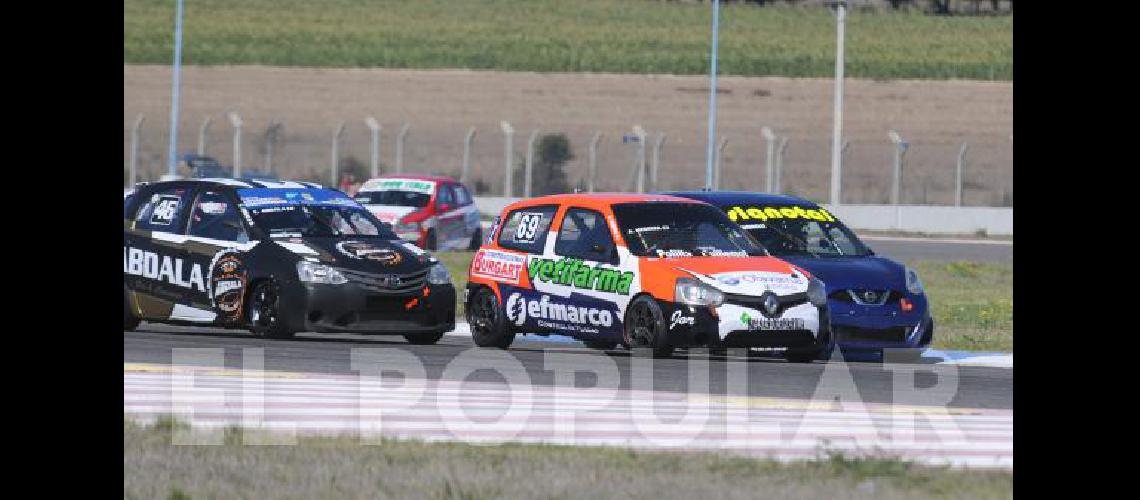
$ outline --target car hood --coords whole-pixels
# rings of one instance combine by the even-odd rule
[[[906,290],[905,267],[897,262],[878,256],[866,257],[833,257],[823,258],[801,257],[781,257],[784,259],[806,270],[823,281],[829,291],[839,289],[857,288]]]
[[[769,290],[781,295],[806,291],[809,278],[787,262],[773,257],[683,257],[679,258],[644,258],[640,265],[643,282],[649,281],[647,288],[652,288],[657,296],[672,296],[671,291],[677,277],[692,277],[727,293],[750,295],[759,295]]]
[[[412,207],[389,205],[365,204],[364,207],[381,221],[391,224],[395,224],[403,217],[420,209]]]
[[[397,240],[385,240],[373,238],[341,238],[292,238],[273,240],[276,244],[301,257],[315,258],[322,262],[336,267],[371,273],[394,273],[399,274],[423,271],[433,260],[428,253],[411,244]]]

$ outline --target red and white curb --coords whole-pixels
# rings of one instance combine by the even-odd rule
[[[158,365],[124,364],[124,414],[145,423],[166,415],[175,415],[196,427],[215,428],[234,426],[272,430],[276,436],[312,434],[351,434],[367,438],[376,436],[476,443],[521,442],[683,451],[714,451],[781,460],[810,459],[826,455],[827,450],[853,455],[887,455],[924,463],[983,468],[1013,468],[1013,413],[1007,410],[982,410],[866,404],[836,408],[838,404],[800,400],[649,391],[519,385],[412,379],[382,383],[379,378],[304,373],[247,371]]]

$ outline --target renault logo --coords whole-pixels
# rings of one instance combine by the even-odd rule
[[[769,293],[764,298],[762,304],[764,309],[768,316],[775,316],[778,310],[780,305],[779,301],[776,296]]]

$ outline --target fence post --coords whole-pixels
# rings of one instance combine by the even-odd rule
[[[271,120],[267,126],[265,136],[265,168],[267,172],[272,172],[272,165],[273,151],[277,136],[281,123]]]
[[[667,135],[659,131],[658,137],[655,143],[653,151],[652,163],[650,167],[650,188],[653,192],[657,190],[657,182],[659,167],[661,149],[666,140]]]
[[[724,152],[728,141],[726,137],[721,137],[716,151],[715,160],[714,182],[713,187],[716,191],[720,189],[720,184],[722,165]]]
[[[775,185],[775,164],[774,166],[776,147],[776,137],[771,128],[767,126],[763,126],[761,132],[767,143],[766,170],[766,181],[765,186],[766,192],[772,193]]]
[[[633,133],[638,139],[635,161],[636,175],[636,192],[641,193],[645,192],[646,163],[645,146],[645,141],[647,134],[643,127],[635,124],[632,128]]]
[[[330,164],[331,168],[331,183],[330,187],[333,189],[338,189],[339,185],[337,177],[338,171],[339,147],[339,143],[345,127],[345,122],[341,121],[336,128],[333,134],[332,140]]]
[[[376,178],[379,174],[380,142],[380,137],[382,126],[374,117],[369,116],[364,119],[366,125],[370,131],[370,158],[371,178]]]
[[[504,187],[503,196],[510,198],[513,194],[513,179],[512,170],[513,142],[514,128],[506,121],[500,121],[500,127],[504,134],[505,142],[504,156],[505,166]]]
[[[137,160],[141,129],[142,124],[144,120],[144,115],[139,112],[132,126],[131,141],[131,155],[130,155],[128,187],[133,187],[137,182]]]
[[[596,157],[597,147],[602,137],[602,133],[600,131],[596,131],[591,140],[589,147],[588,169],[587,192],[593,193],[595,189],[596,163]]]
[[[234,129],[233,146],[233,178],[241,178],[241,130],[243,125],[243,121],[238,113],[231,111],[227,115]]]
[[[206,151],[206,141],[207,131],[212,121],[212,117],[206,116],[202,123],[199,130],[199,134],[197,152],[198,155],[205,155]]]
[[[955,206],[962,206],[963,184],[963,172],[965,159],[968,149],[968,142],[963,142],[958,155],[956,169],[955,194]]]
[[[469,182],[470,170],[470,154],[473,140],[476,134],[476,127],[470,126],[464,140],[463,159],[460,181],[465,184]]]
[[[782,194],[782,169],[788,141],[787,137],[781,137],[779,143],[777,150],[774,177],[775,189],[774,193],[778,194]]]
[[[536,127],[529,136],[526,156],[524,178],[524,198],[530,198],[532,193],[532,183],[533,161],[535,145],[539,132],[539,131]]]
[[[900,194],[902,186],[903,157],[908,147],[908,143],[894,130],[890,130],[888,135],[894,146],[894,165],[892,183],[891,203],[894,205],[899,205],[901,200]]]
[[[396,148],[396,173],[403,173],[404,163],[404,153],[405,139],[409,129],[410,125],[405,123],[398,134]]]

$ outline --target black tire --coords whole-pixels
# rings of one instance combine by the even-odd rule
[[[592,349],[603,350],[611,350],[615,348],[619,343],[614,341],[594,340],[589,340],[584,342],[585,346]]]
[[[429,230],[425,239],[425,250],[433,252],[437,250],[437,238],[434,229],[429,229]]]
[[[637,297],[629,303],[625,315],[624,342],[636,356],[648,354],[655,358],[666,358],[672,355],[674,348],[669,342],[664,315],[660,307],[652,297],[646,295],[642,295]]]
[[[131,310],[129,298],[126,289],[124,291],[124,331],[132,331],[138,327],[141,322],[141,320],[133,315]]]
[[[482,287],[476,291],[466,309],[467,320],[471,331],[473,342],[478,346],[505,349],[509,347],[515,338],[515,333],[510,330],[507,324],[505,314],[499,300],[490,288]]]
[[[249,328],[254,335],[258,336],[281,339],[292,338],[296,332],[288,328],[281,318],[280,296],[278,292],[278,286],[273,279],[258,282],[251,291],[247,301],[248,307],[247,317],[249,321]]]
[[[472,236],[471,240],[468,247],[468,250],[473,251],[478,249],[481,245],[483,239],[481,226],[475,230]]]
[[[444,336],[445,332],[442,331],[434,333],[425,333],[404,335],[404,337],[410,344],[417,345],[431,345],[435,344]]]

